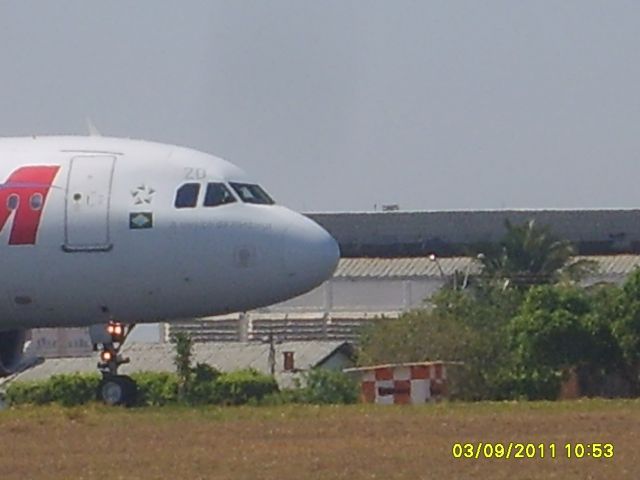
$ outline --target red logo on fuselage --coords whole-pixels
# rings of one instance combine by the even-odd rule
[[[56,166],[29,166],[19,168],[10,174],[5,183],[0,185],[0,231],[4,228],[12,213],[15,212],[9,239],[9,245],[31,245],[35,244],[38,229],[43,209],[49,190],[60,167]]]

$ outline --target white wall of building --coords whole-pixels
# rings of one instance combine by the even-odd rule
[[[413,279],[393,278],[333,278],[310,292],[294,299],[260,310],[276,313],[303,312],[393,312],[404,311],[419,307],[431,296],[441,288],[444,283],[444,279],[440,277],[417,278]]]

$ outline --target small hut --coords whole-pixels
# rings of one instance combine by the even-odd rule
[[[392,364],[369,366],[344,369],[345,372],[358,376],[361,386],[361,398],[363,402],[381,404],[419,404],[439,400],[447,397],[447,379],[445,362],[441,361],[423,362]]]

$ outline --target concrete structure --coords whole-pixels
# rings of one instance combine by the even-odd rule
[[[348,342],[290,342],[274,344],[274,351],[270,355],[271,345],[266,343],[200,343],[194,345],[193,363],[206,363],[222,371],[231,371],[247,368],[253,368],[265,374],[271,373],[272,369],[280,386],[284,388],[293,387],[295,380],[301,373],[313,368],[323,368],[338,370],[353,366],[353,348]],[[126,374],[145,371],[164,372],[175,372],[173,360],[175,355],[173,344],[138,344],[134,343],[123,347],[123,356],[131,358],[131,363],[123,365],[119,373]],[[97,372],[98,353],[88,356],[48,359],[15,376],[10,380],[34,380],[47,378],[55,374],[82,372],[88,373]],[[285,369],[285,351],[293,360],[292,368]]]
[[[447,378],[445,362],[417,362],[411,363],[380,365],[346,369],[343,371],[359,376],[361,387],[361,398],[363,402],[386,405],[395,404],[418,404],[441,399],[447,397]]]
[[[271,335],[278,341],[300,341],[319,340],[356,342],[362,328],[374,322],[398,317],[398,312],[335,312],[331,314],[320,312],[308,312],[285,313],[251,312],[246,313],[196,319],[167,325],[165,330],[164,341],[168,342],[173,334],[180,332],[188,333],[195,342],[207,342],[212,341],[223,342],[265,342]]]

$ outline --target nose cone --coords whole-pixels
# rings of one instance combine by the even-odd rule
[[[296,215],[296,218],[285,232],[284,247],[284,261],[286,274],[299,292],[303,293],[316,287],[331,277],[336,269],[340,255],[338,244],[328,232],[311,220],[301,215]]]

